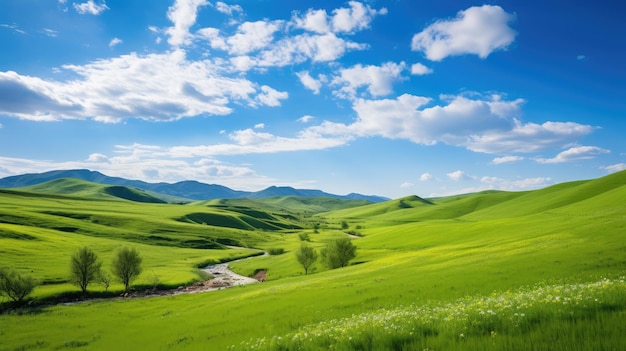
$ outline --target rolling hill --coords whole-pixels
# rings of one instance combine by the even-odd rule
[[[12,176],[0,179],[0,188],[12,188],[30,186],[61,178],[71,178],[104,184],[124,186],[130,188],[139,189],[150,192],[168,195],[174,197],[175,202],[198,200],[244,198],[262,198],[280,196],[319,197],[326,197],[350,200],[366,200],[372,202],[379,202],[389,200],[385,197],[352,193],[347,195],[339,195],[327,193],[319,190],[295,189],[291,187],[280,187],[272,186],[260,191],[253,192],[234,190],[224,186],[215,184],[207,184],[191,180],[174,183],[150,183],[142,181],[107,176],[99,172],[82,169],[77,170],[58,170],[41,173]]]
[[[235,350],[310,350],[329,349],[354,350],[600,350],[625,349],[623,320],[626,309],[626,171],[595,179],[559,184],[538,190],[519,192],[492,191],[429,199],[412,196],[383,202],[343,208],[336,202],[320,198],[277,197],[261,199],[223,199],[180,204],[132,202],[100,193],[93,195],[94,185],[79,182],[59,183],[56,195],[11,189],[0,189],[0,266],[10,266],[43,282],[33,293],[34,301],[78,291],[67,279],[68,257],[80,246],[90,246],[107,262],[118,247],[130,245],[144,254],[144,273],[135,286],[143,289],[158,277],[166,288],[189,284],[199,280],[193,269],[205,263],[231,260],[279,247],[283,253],[228,263],[233,270],[247,277],[262,269],[268,276],[264,283],[205,293],[145,299],[104,299],[76,305],[37,306],[0,315],[1,349],[60,349],[74,347],[102,350],[123,346],[128,349]],[[350,237],[358,252],[350,266],[332,270],[317,261],[312,272],[305,276],[293,253],[304,243],[320,252],[332,240],[347,237],[346,232],[359,226],[360,238]],[[102,294],[102,286],[89,287],[94,294]],[[110,288],[118,294],[121,288],[118,283]],[[229,248],[230,244],[248,248]]]

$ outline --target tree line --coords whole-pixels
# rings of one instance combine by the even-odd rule
[[[81,247],[70,257],[70,281],[79,287],[82,293],[86,295],[88,286],[92,283],[96,281],[104,285],[106,291],[107,291],[113,279],[110,273],[109,273],[102,268],[102,263],[95,252],[91,249],[87,247]],[[115,254],[111,263],[110,271],[117,280],[123,284],[126,292],[130,290],[132,282],[142,273],[142,258],[135,248],[122,247]],[[31,277],[22,275],[15,271],[7,267],[0,267],[0,295],[5,295],[14,302],[20,303],[33,291],[37,284],[35,280]]]

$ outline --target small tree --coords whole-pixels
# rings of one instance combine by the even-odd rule
[[[105,289],[105,292],[108,292],[108,287],[109,289],[112,279],[111,274],[103,270],[100,270],[97,278],[99,283],[103,285]]]
[[[347,266],[350,260],[356,256],[356,247],[354,246],[349,238],[341,238],[335,240],[331,242],[321,251],[322,257],[324,262],[328,268],[333,269]]]
[[[101,268],[101,265],[95,252],[87,247],[80,247],[71,258],[70,265],[71,279],[76,285],[80,287],[83,294],[87,292],[88,285],[97,278]]]
[[[112,273],[124,284],[126,293],[130,290],[130,285],[134,279],[138,277],[142,270],[141,264],[143,260],[135,248],[131,248],[123,247],[118,251],[113,260],[112,265]]]
[[[304,269],[306,276],[308,273],[310,268],[314,264],[318,257],[318,255],[315,249],[303,243],[300,247],[295,253],[297,259]]]
[[[348,224],[345,220],[341,222],[341,229],[344,230],[349,228],[349,225]]]
[[[34,290],[36,283],[32,277],[28,276],[23,276],[16,272],[5,267],[1,267],[0,270],[0,292],[8,297],[15,302],[20,303]]]

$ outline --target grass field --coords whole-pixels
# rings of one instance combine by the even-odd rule
[[[214,201],[177,205],[131,201],[117,197],[103,197],[83,183],[80,196],[0,189],[0,266],[9,266],[42,282],[32,296],[36,300],[79,289],[68,284],[69,255],[79,246],[91,246],[106,263],[118,246],[135,246],[144,257],[144,271],[137,284],[146,285],[155,274],[164,286],[178,286],[200,279],[194,268],[204,263],[246,256],[261,250],[284,248],[284,254],[251,258],[231,265],[235,271],[247,276],[259,269],[267,270],[267,282],[206,293],[138,299],[104,299],[78,304],[17,308],[0,315],[0,350],[60,349],[82,347],[86,349],[233,350],[616,350],[626,349],[626,283],[626,171],[595,180],[566,183],[539,190],[524,192],[488,192],[436,199],[412,197],[361,206],[297,199]],[[319,249],[332,239],[346,236],[346,231],[357,232],[357,256],[347,268],[328,270],[318,262],[314,273],[305,276],[292,253],[301,245],[300,233],[308,233],[309,245]],[[236,245],[255,249],[231,249],[224,245]],[[340,230],[342,220],[348,223],[350,229]],[[321,212],[324,204],[334,211]]]

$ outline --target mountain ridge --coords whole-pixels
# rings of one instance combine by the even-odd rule
[[[193,200],[229,199],[240,198],[263,198],[281,196],[326,197],[349,200],[365,200],[376,203],[390,200],[385,197],[373,195],[365,195],[354,193],[343,195],[333,194],[314,189],[299,189],[283,186],[271,186],[265,189],[254,192],[235,190],[222,185],[214,184],[208,184],[193,180],[187,180],[174,183],[161,182],[157,183],[151,183],[139,180],[132,180],[124,178],[108,176],[100,172],[86,169],[74,169],[72,170],[57,170],[40,173],[33,173],[11,176],[0,179],[0,188],[13,188],[30,186],[62,178],[73,178],[96,183],[128,187]]]

